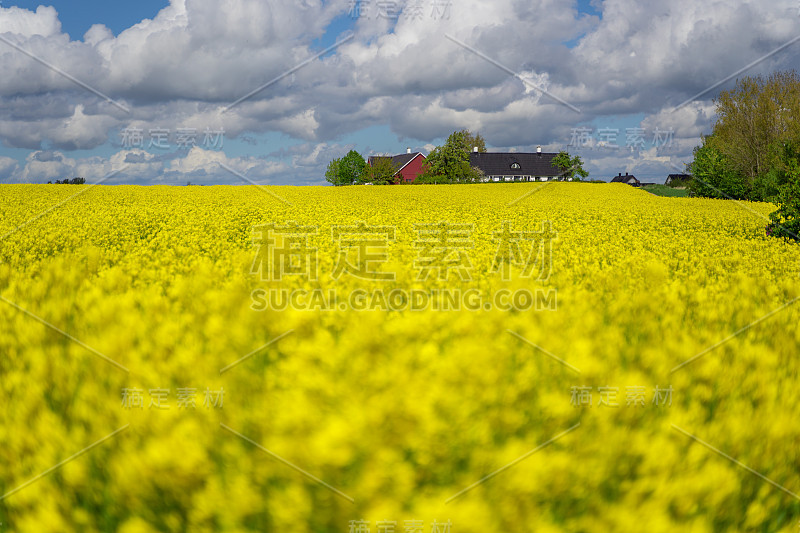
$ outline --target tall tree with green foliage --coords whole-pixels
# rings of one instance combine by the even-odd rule
[[[325,176],[327,181],[332,184],[338,186],[359,183],[366,167],[366,163],[363,157],[355,150],[351,150],[342,158],[332,160],[329,164]]]
[[[325,173],[325,177],[328,182],[335,186],[343,185],[339,180],[339,169],[341,162],[341,158],[334,158],[329,164]]]
[[[479,133],[472,134],[468,129],[464,129],[460,132],[464,134],[464,140],[466,144],[466,150],[469,152],[474,151],[474,148],[477,147],[479,152],[487,152],[485,140]]]
[[[342,159],[339,169],[340,179],[344,184],[351,184],[358,183],[367,165],[363,157],[356,150],[350,150]]]
[[[794,71],[772,73],[769,77],[748,77],[738,80],[733,90],[721,92],[715,102],[718,119],[714,125],[712,134],[703,138],[703,145],[695,149],[695,159],[688,167],[694,177],[690,187],[694,194],[704,196],[717,196],[776,202],[780,208],[769,216],[771,221],[766,230],[768,235],[799,240],[800,230],[800,76]]]
[[[800,139],[800,78],[795,71],[773,73],[767,77],[758,76],[739,79],[733,89],[723,92],[715,99],[717,118],[711,134],[703,137],[701,146],[695,150],[695,160],[687,167],[695,179],[689,187],[695,195],[764,201],[776,197],[786,175],[782,170],[787,159],[786,146],[797,144]]]
[[[773,73],[767,77],[758,76],[739,79],[732,90],[722,91],[715,101],[718,118],[709,141],[727,157],[733,167],[744,176],[750,188],[762,176],[777,165],[782,156],[781,147],[783,141],[800,139],[800,78],[795,71]]]
[[[704,145],[694,148],[694,160],[686,167],[693,178],[687,187],[694,196],[714,198],[745,199],[749,196],[749,190],[747,180],[743,173],[738,171],[730,160],[722,151],[715,147],[713,142],[704,139]]]
[[[473,136],[468,130],[461,130],[450,135],[444,145],[436,148],[428,155],[421,175],[416,179],[414,183],[471,183],[480,181],[483,173],[478,169],[470,165],[470,153],[472,149],[471,145],[481,141],[485,149],[485,143],[480,135]]]
[[[552,163],[554,165],[560,170],[560,176],[567,180],[578,181],[589,176],[589,172],[583,169],[583,162],[580,156],[571,157],[566,151],[561,151],[553,158]]]

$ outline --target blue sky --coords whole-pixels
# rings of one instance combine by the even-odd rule
[[[234,172],[260,183],[321,184],[327,162],[353,148],[365,155],[404,152],[406,147],[426,153],[453,131],[464,128],[482,133],[491,151],[565,150],[582,155],[592,178],[608,179],[620,172],[631,172],[648,181],[660,181],[690,160],[692,150],[714,122],[712,98],[734,80],[676,110],[675,106],[799,34],[796,5],[778,0],[768,7],[747,0],[703,7],[688,0],[653,1],[615,0],[537,0],[528,4],[505,0],[489,3],[473,0],[400,0],[382,3],[394,7],[394,16],[379,12],[377,2],[365,0],[357,15],[350,0],[233,0],[224,4],[207,0],[104,2],[93,0],[56,0],[41,7],[37,2],[4,0],[0,7],[0,69],[19,73],[0,82],[0,182],[39,182],[82,174],[94,182],[125,166],[109,183],[242,183]],[[747,75],[794,67],[796,54],[788,50],[757,63]],[[180,146],[179,132],[202,139],[204,130],[224,131],[221,144]],[[347,36],[353,37],[321,57],[302,63]],[[576,131],[590,131],[591,142],[575,145]],[[260,86],[265,87],[229,110],[227,105]],[[141,145],[125,141],[136,129],[144,135]],[[669,131],[669,144],[653,142],[660,132]],[[628,147],[632,132],[639,132],[644,142]],[[158,131],[169,133],[165,143],[151,142]],[[520,76],[511,76],[492,61]]]
[[[36,1],[5,1],[0,4],[5,7],[14,6],[33,11],[40,5],[51,5],[57,10],[62,29],[74,41],[81,40],[90,27],[96,24],[103,24],[116,35],[145,19],[153,19],[160,10],[169,5],[169,1],[159,0],[139,0],[135,2],[111,2],[99,0],[55,0],[42,4]],[[297,144],[297,140],[279,132],[268,132],[250,136],[251,142],[244,142],[239,139],[225,139],[224,148],[225,153],[234,157],[252,155],[256,150],[264,154],[279,152]],[[399,150],[400,142],[387,125],[369,127],[340,137],[341,144],[350,145],[361,151],[386,151]],[[342,34],[353,29],[357,21],[348,8],[330,23],[324,35],[312,41],[312,49],[323,50],[333,45]],[[75,150],[70,155],[77,158],[85,158],[97,155],[109,157],[120,148],[121,134],[117,133],[107,144],[90,150]],[[31,153],[29,149],[0,146],[0,154],[12,157],[21,162]],[[426,143],[417,139],[404,138],[405,144],[413,144],[417,148]],[[253,148],[252,139],[257,139],[257,150]],[[150,150],[158,155],[159,150]],[[168,153],[169,149],[160,152]]]
[[[25,1],[3,0],[2,5],[6,7],[15,6],[33,11],[40,5],[47,5],[52,6],[57,10],[62,27],[72,40],[80,40],[88,29],[95,24],[104,24],[116,35],[144,19],[155,17],[160,10],[170,4],[165,0],[138,0],[134,2],[91,0],[52,0],[45,3],[37,1]]]

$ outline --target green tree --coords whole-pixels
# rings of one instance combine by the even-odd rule
[[[392,163],[392,157],[377,156],[371,158],[371,165],[368,164],[363,171],[360,181],[362,183],[371,183],[374,185],[380,185],[397,184],[403,179],[396,175],[399,167]]]
[[[687,187],[693,195],[714,198],[721,198],[742,199],[747,198],[749,193],[747,181],[744,175],[735,169],[734,165],[722,151],[715,147],[713,141],[705,137],[702,145],[694,149],[694,160],[686,168],[693,178]]]
[[[479,152],[487,152],[486,148],[485,139],[478,133],[473,135],[468,129],[464,129],[459,132],[464,134],[464,141],[466,145],[466,150],[469,152],[473,151],[476,146]]]
[[[552,163],[554,165],[560,170],[560,175],[565,179],[570,179],[574,181],[578,181],[589,176],[589,172],[583,169],[583,162],[580,156],[571,157],[566,151],[561,151],[553,158]]]
[[[342,159],[339,169],[340,179],[343,184],[351,184],[358,183],[367,165],[363,157],[356,150],[350,150]]]
[[[356,150],[350,150],[343,158],[331,160],[325,173],[326,181],[336,186],[347,185],[351,185],[359,182],[366,166],[364,159]]]
[[[328,182],[335,186],[343,185],[340,182],[339,171],[341,163],[341,158],[337,158],[332,160],[329,164],[325,173],[325,177]]]
[[[800,79],[795,71],[773,73],[767,79],[761,76],[740,78],[732,91],[722,91],[715,101],[718,118],[713,128],[712,144],[725,156],[733,167],[745,177],[748,187],[753,190],[755,182],[778,164],[782,157],[780,148],[783,141],[800,139]]]
[[[422,175],[418,177],[415,183],[470,183],[480,181],[482,177],[481,171],[470,165],[471,144],[476,142],[476,137],[471,135],[468,130],[461,130],[450,135],[445,144],[432,150],[425,162]],[[482,139],[478,134],[477,138]]]

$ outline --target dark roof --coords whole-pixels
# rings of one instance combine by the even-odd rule
[[[405,166],[415,158],[421,152],[414,152],[412,153],[406,153],[398,155],[392,156],[371,156],[368,158],[368,162],[371,166],[373,160],[382,159],[391,159],[392,166],[396,167],[398,172]]]
[[[623,176],[620,172],[616,177],[612,178],[611,183],[630,183],[631,179],[635,183],[639,183],[639,180],[634,176],[627,173]]]
[[[692,176],[688,174],[682,173],[680,174],[669,174],[667,178],[665,183],[669,183],[673,181],[688,181],[692,179]]]
[[[516,152],[508,153],[470,152],[470,165],[481,169],[486,176],[505,175],[525,175],[541,177],[553,177],[561,175],[561,171],[552,164],[552,159],[559,154],[553,153],[520,153]],[[515,169],[510,168],[514,163],[518,163],[521,168]]]

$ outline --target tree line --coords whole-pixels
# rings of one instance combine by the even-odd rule
[[[777,204],[780,208],[769,216],[771,221],[766,230],[768,234],[797,240],[800,233],[800,78],[795,71],[775,72],[768,77],[752,76],[739,79],[733,89],[724,91],[714,100],[717,117],[710,134],[703,137],[701,145],[694,149],[694,159],[686,168],[693,178],[687,187],[694,196],[770,202]]]
[[[57,180],[56,179],[55,184],[67,184],[80,185],[85,184],[85,178],[80,177],[76,177],[72,179],[71,180],[67,178],[66,178],[62,180]],[[53,184],[53,182],[49,181],[48,180],[48,184]]]
[[[423,171],[412,184],[443,184],[476,183],[484,181],[484,174],[480,169],[470,164],[470,155],[477,146],[478,152],[487,152],[485,140],[479,133],[472,134],[467,128],[454,132],[449,136],[444,145],[435,147],[427,157],[422,169]],[[396,175],[398,169],[393,166],[390,157],[373,157],[370,166],[357,151],[352,150],[342,158],[331,161],[325,174],[326,180],[334,185],[373,184],[399,184],[402,178]],[[552,161],[561,171],[561,175],[574,180],[585,178],[589,173],[582,169],[582,160],[579,156],[572,157],[566,152],[561,151]]]

